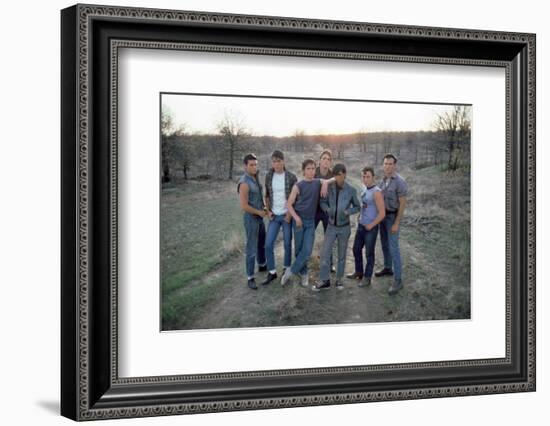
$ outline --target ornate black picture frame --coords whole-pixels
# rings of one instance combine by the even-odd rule
[[[84,5],[76,5],[61,12],[62,84],[61,156],[62,164],[62,266],[61,303],[62,309],[61,414],[75,420],[85,420],[257,409],[529,391],[535,391],[535,34],[345,22]],[[120,46],[154,49],[190,49],[281,56],[291,54],[323,58],[386,60],[435,64],[482,65],[506,69],[506,177],[506,275],[506,356],[502,358],[421,363],[350,366],[329,366],[325,368],[150,377],[120,378],[118,374],[117,279],[117,198],[117,50]]]

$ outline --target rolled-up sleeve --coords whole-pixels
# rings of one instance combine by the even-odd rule
[[[398,178],[397,180],[396,178],[396,189],[397,197],[407,197],[408,193],[408,187],[406,183],[402,178]]]

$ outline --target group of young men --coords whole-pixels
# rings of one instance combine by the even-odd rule
[[[332,154],[328,149],[321,152],[318,166],[312,158],[302,161],[303,180],[298,181],[296,175],[285,169],[284,154],[276,149],[271,156],[271,168],[265,176],[265,192],[258,178],[258,162],[255,154],[247,154],[244,158],[244,173],[238,181],[237,189],[244,221],[246,240],[246,270],[248,288],[258,290],[255,278],[255,267],[257,262],[260,271],[267,271],[267,276],[261,285],[267,285],[278,278],[274,250],[276,240],[282,227],[284,248],[283,273],[280,282],[284,287],[295,276],[299,276],[301,286],[309,288],[309,275],[308,262],[312,254],[316,229],[319,223],[323,224],[324,238],[320,254],[320,265],[319,280],[311,287],[315,292],[331,288],[330,273],[335,272],[335,288],[342,289],[348,242],[351,234],[351,215],[359,214],[353,247],[355,271],[346,277],[358,281],[358,287],[370,286],[373,273],[376,277],[389,276],[395,277],[387,292],[393,296],[403,287],[399,243],[400,226],[406,204],[407,184],[396,171],[397,158],[392,154],[386,154],[383,159],[383,169],[384,175],[377,185],[375,181],[375,173],[373,167],[363,167],[362,172],[363,187],[359,197],[355,188],[346,182],[347,169],[343,163],[332,166]],[[379,230],[384,258],[384,268],[374,274],[375,246]],[[336,269],[333,265],[333,248],[336,243],[337,251]],[[264,218],[269,219],[266,233]],[[294,261],[291,254],[294,237]],[[363,247],[366,255],[366,263],[364,268]]]

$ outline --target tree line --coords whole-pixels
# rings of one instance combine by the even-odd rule
[[[279,149],[285,152],[310,153],[325,147],[332,150],[335,160],[361,156],[376,164],[380,163],[385,153],[392,152],[412,167],[418,168],[430,165],[439,165],[449,170],[456,170],[470,165],[471,125],[467,109],[463,106],[455,106],[452,111],[436,115],[432,131],[370,132],[364,129],[352,134],[322,135],[309,135],[299,128],[290,136],[279,137],[253,134],[247,127],[244,119],[236,114],[226,114],[215,126],[216,131],[209,134],[193,132],[183,123],[176,124],[169,109],[163,109],[161,117],[161,136],[162,182],[193,179],[233,179],[240,174],[240,165],[242,157],[248,152],[267,155],[275,149]]]

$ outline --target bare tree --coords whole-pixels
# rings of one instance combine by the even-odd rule
[[[383,138],[383,148],[384,154],[391,153],[392,151],[392,138],[390,134],[391,133],[385,132]]]
[[[340,141],[335,141],[337,142],[333,145],[334,147],[333,152],[336,151],[336,157],[337,159],[341,159],[343,160],[345,156],[345,151],[347,148],[346,144],[344,142]]]
[[[172,111],[164,104],[161,113],[161,150],[162,172],[162,182],[169,182],[177,170],[182,171],[186,180],[188,179],[188,173],[195,156],[195,152],[193,138],[187,130],[187,125],[184,123],[176,123]]]
[[[228,179],[233,179],[233,174],[236,154],[245,151],[245,143],[250,134],[246,129],[243,118],[238,113],[226,111],[223,119],[218,123],[217,128],[225,145],[228,161]]]
[[[408,150],[410,154],[413,154],[414,158],[414,166],[416,167],[418,160],[418,144],[417,137],[409,134],[406,139],[405,143]]]
[[[182,124],[168,135],[162,137],[162,166],[163,174],[162,181],[166,182],[170,181],[175,171],[183,171],[184,179],[187,180],[189,171],[195,155],[193,137],[188,133],[184,124]]]
[[[173,122],[173,116],[172,112],[167,106],[163,104],[162,106],[161,117],[161,133],[164,135],[170,135],[173,130],[174,123]]]
[[[170,109],[166,105],[162,105],[161,114],[161,150],[162,172],[162,182],[167,182],[171,180],[171,164],[170,157],[174,150],[173,138],[174,130],[175,132],[173,115]]]
[[[448,157],[447,165],[449,170],[456,170],[459,166],[463,144],[469,140],[471,124],[469,116],[469,108],[465,106],[454,106],[451,111],[447,111],[437,115],[433,125],[436,131],[442,134],[446,142]]]
[[[196,157],[196,150],[195,148],[196,144],[195,137],[187,132],[184,126],[180,126],[180,128],[175,132],[173,136],[175,139],[176,154],[174,160],[176,164],[176,167],[183,171],[184,179],[188,180],[188,175]]]
[[[302,129],[298,129],[294,131],[293,139],[294,151],[297,152],[304,152],[305,148],[306,140],[305,133]]]
[[[361,154],[362,153],[366,153],[367,151],[367,133],[366,129],[362,128],[357,134],[357,143],[359,146]]]
[[[379,163],[380,149],[380,144],[378,140],[374,145],[375,145],[375,164],[381,164]]]

